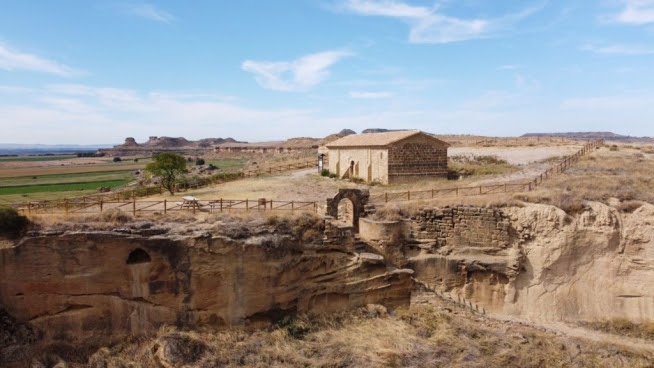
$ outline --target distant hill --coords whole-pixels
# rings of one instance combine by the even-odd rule
[[[34,144],[24,144],[0,143],[0,155],[18,155],[41,154],[63,154],[74,153],[84,151],[95,151],[102,148],[112,147],[110,144],[88,145],[56,145]]]
[[[607,141],[634,142],[654,142],[654,138],[648,137],[635,137],[622,135],[611,132],[565,132],[563,133],[528,133],[521,136],[522,137],[545,137],[564,138],[584,140],[597,139],[603,139]]]
[[[397,131],[401,131],[412,130],[410,129],[392,129],[374,128],[370,128],[366,129],[361,132],[362,134],[373,133],[380,133]]]

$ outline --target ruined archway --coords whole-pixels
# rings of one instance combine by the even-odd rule
[[[348,198],[344,198],[339,201],[338,205],[337,220],[342,223],[346,224],[353,227],[354,221],[354,206],[352,201]]]
[[[339,189],[338,194],[334,197],[327,200],[327,209],[326,214],[336,219],[339,219],[339,205],[344,198],[351,202],[351,223],[355,231],[358,231],[358,221],[360,216],[364,215],[364,207],[368,202],[370,195],[368,190],[354,189]]]

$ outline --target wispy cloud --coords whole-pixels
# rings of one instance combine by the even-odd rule
[[[0,68],[9,71],[17,71],[21,70],[38,72],[52,74],[67,77],[84,74],[84,72],[77,70],[63,64],[40,57],[35,55],[22,52],[11,48],[1,43],[0,44]]]
[[[509,64],[507,65],[503,65],[498,67],[497,69],[500,70],[515,70],[522,69],[522,67],[521,65]]]
[[[153,5],[146,3],[142,3],[138,4],[128,4],[124,6],[124,10],[127,14],[140,17],[158,22],[169,23],[176,19],[173,15],[167,12],[157,8]]]
[[[419,6],[413,6],[402,2],[391,0],[346,0],[343,5],[346,10],[360,15],[371,16],[381,16],[402,19],[410,25],[409,39],[410,43],[429,43],[438,44],[492,37],[510,28],[517,23],[544,8],[546,2],[523,10],[517,13],[508,14],[502,17],[485,19],[481,18],[475,19],[465,19],[444,15],[438,11],[438,7],[430,8]]]
[[[305,91],[322,82],[329,76],[329,67],[346,57],[352,55],[349,51],[327,51],[318,53],[307,55],[293,61],[272,62],[247,60],[243,62],[241,66],[243,70],[254,74],[257,82],[264,88],[281,91]]]
[[[581,50],[592,52],[599,54],[614,55],[654,55],[654,48],[649,48],[640,46],[622,45],[615,45],[599,46],[589,44],[582,46]]]
[[[635,25],[641,25],[654,23],[654,0],[621,0],[625,7],[620,11],[615,18],[617,22]]]
[[[394,94],[390,92],[381,91],[379,92],[372,92],[356,91],[352,91],[348,93],[351,98],[364,99],[376,99],[389,98],[393,96]]]

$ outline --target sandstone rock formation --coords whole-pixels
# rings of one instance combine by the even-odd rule
[[[411,270],[388,269],[382,260],[360,254],[347,246],[323,246],[319,238],[312,242],[303,242],[290,235],[273,231],[260,230],[245,237],[237,231],[227,235],[204,230],[190,234],[179,233],[161,234],[161,229],[146,229],[141,230],[119,229],[115,231],[70,232],[48,234],[35,234],[13,247],[0,250],[0,301],[11,315],[20,321],[24,321],[43,334],[44,340],[100,346],[118,341],[129,335],[151,334],[164,324],[186,327],[237,325],[267,322],[289,313],[317,313],[341,310],[373,303],[394,306],[408,304],[412,287]]]
[[[400,257],[392,246],[377,240],[371,243],[389,259],[399,262],[398,266],[414,269],[416,280],[432,286],[437,290],[477,304],[488,311],[527,318],[535,321],[566,322],[590,321],[603,319],[624,318],[634,321],[654,321],[654,244],[654,206],[645,203],[633,213],[622,213],[612,207],[596,202],[590,202],[581,214],[570,216],[560,209],[547,205],[531,204],[503,209],[470,208],[466,207],[426,210],[409,222],[401,233],[406,239]]]

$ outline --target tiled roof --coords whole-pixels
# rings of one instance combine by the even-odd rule
[[[378,133],[371,133],[351,135],[346,136],[327,144],[327,148],[338,147],[372,147],[387,146],[404,139],[408,138],[417,134],[423,134],[439,142],[444,145],[449,145],[449,144],[419,130],[409,130],[405,131],[398,131]]]

